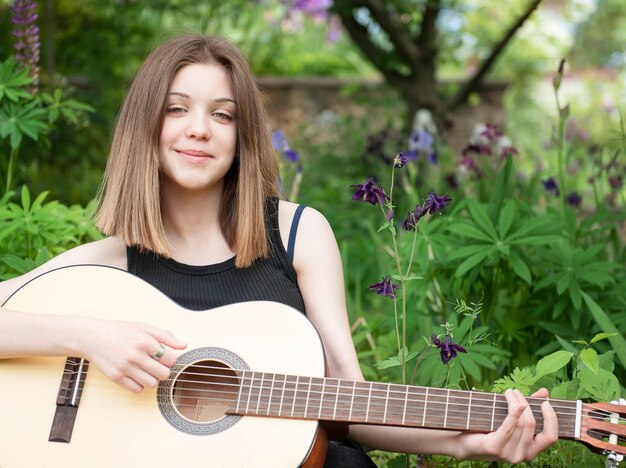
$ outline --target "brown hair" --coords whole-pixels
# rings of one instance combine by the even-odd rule
[[[278,159],[271,142],[268,120],[256,82],[247,62],[239,50],[224,38],[217,36],[186,35],[170,39],[154,50],[147,58],[135,77],[122,106],[116,123],[104,178],[98,194],[100,205],[96,217],[98,226],[105,234],[118,236],[128,245],[136,245],[168,257],[170,250],[161,215],[158,145],[167,103],[167,95],[176,72],[188,64],[218,63],[223,66],[230,80],[237,106],[237,143],[234,163],[224,179],[224,190],[219,216],[220,227],[229,246],[237,255],[236,263],[238,267],[249,266],[255,259],[266,256],[268,247],[265,233],[264,210],[266,198],[279,195]]]

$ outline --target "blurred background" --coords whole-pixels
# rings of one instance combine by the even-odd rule
[[[621,0],[226,0],[62,0],[0,1],[0,180],[4,196],[0,201],[0,274],[4,279],[29,270],[63,250],[101,236],[90,220],[117,112],[132,77],[148,52],[164,39],[182,33],[223,34],[242,49],[257,76],[269,112],[279,157],[285,198],[319,209],[332,224],[343,256],[350,321],[366,378],[454,388],[501,391],[513,385],[527,393],[544,384],[558,397],[609,400],[623,395],[626,370],[625,136],[623,115],[626,104],[626,4]],[[531,466],[602,466],[602,461],[580,446],[563,444]],[[394,198],[384,210],[352,199],[356,184],[364,184],[370,177]],[[432,335],[461,344],[467,351],[446,362]],[[392,298],[371,287],[382,279],[403,285]],[[404,456],[376,454],[380,466],[407,465]],[[422,213],[432,206],[432,193],[453,199],[445,208]],[[405,222],[417,207],[421,212],[412,228]],[[393,167],[400,152],[408,159],[403,167]],[[439,456],[438,464],[457,466]]]

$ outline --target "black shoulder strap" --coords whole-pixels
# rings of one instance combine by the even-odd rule
[[[298,205],[292,221],[289,236],[287,252],[287,256],[292,263],[293,261],[295,246],[295,242],[297,231],[298,225],[303,211],[306,206],[304,205]]]

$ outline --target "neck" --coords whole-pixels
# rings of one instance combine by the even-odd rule
[[[301,419],[314,419],[346,422],[470,431],[489,432],[499,428],[508,413],[508,406],[504,395],[492,393],[433,388],[346,380],[342,379],[301,377],[246,371],[240,371],[242,384],[233,414],[264,416]],[[559,434],[561,438],[576,438],[577,403],[573,401],[551,400],[559,418]],[[541,409],[542,398],[528,398],[531,408],[537,421],[536,432],[541,432],[543,425]]]
[[[204,265],[221,262],[233,256],[233,253],[223,237],[219,222],[219,215],[222,195],[221,190],[199,191],[185,191],[163,188],[161,205],[163,221],[170,245],[172,258],[186,264]]]

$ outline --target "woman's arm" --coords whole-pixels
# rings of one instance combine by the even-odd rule
[[[477,458],[515,462],[532,458],[555,441],[558,433],[556,415],[548,403],[543,405],[544,427],[543,432],[534,437],[535,421],[526,399],[517,391],[507,391],[505,395],[509,405],[509,414],[498,431],[488,434],[480,434],[368,425],[350,425],[349,437],[367,447],[398,452],[440,454],[452,456],[460,459]],[[338,248],[331,228],[323,216],[315,210],[305,209],[298,230],[295,252],[294,263],[308,316],[316,327],[323,341],[331,376],[357,380],[363,380],[351,336],[346,307],[342,266]]]
[[[145,387],[154,387],[160,379],[168,378],[170,368],[175,362],[176,354],[168,348],[158,361],[152,358],[162,343],[172,349],[182,349],[185,345],[166,331],[144,324],[128,322],[100,320],[84,316],[58,316],[20,312],[0,308],[0,358],[35,356],[74,356],[87,358],[108,377],[129,390],[139,392]],[[29,273],[0,283],[0,303],[4,303],[14,291],[37,276],[53,269],[76,264],[97,264],[126,269],[125,245],[115,238],[108,238],[103,240],[83,245],[62,254]]]

